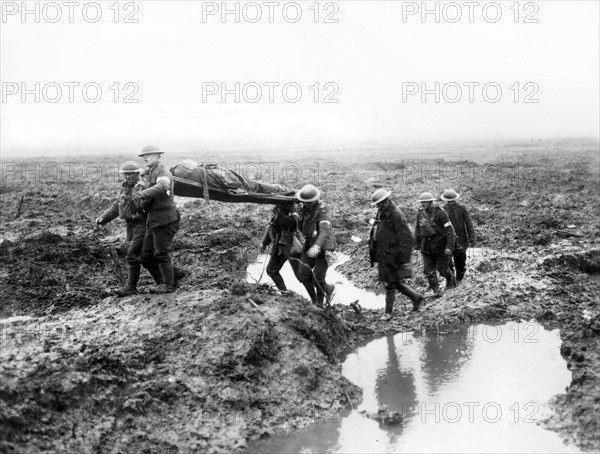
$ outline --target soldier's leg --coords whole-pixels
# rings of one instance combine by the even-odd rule
[[[270,258],[266,268],[266,273],[273,281],[279,290],[285,291],[287,288],[283,279],[280,273],[281,269],[287,260],[284,255],[280,255],[272,254]]]
[[[313,272],[312,268],[315,264],[315,259],[312,259],[306,256],[306,253],[304,253],[301,258],[298,264],[298,276],[300,281],[303,285],[307,291],[312,302],[315,304],[317,303],[317,297],[313,280]]]
[[[146,229],[142,247],[141,258],[140,260],[142,265],[147,269],[153,278],[157,286],[163,283],[162,274],[159,267],[154,258],[154,242],[153,229]]]
[[[442,296],[442,293],[439,287],[436,271],[436,263],[435,256],[428,254],[422,254],[423,264],[423,268],[424,274],[429,283],[430,287],[434,292],[436,297]]]
[[[456,283],[454,275],[450,270],[449,265],[448,265],[450,257],[442,253],[436,256],[435,261],[435,266],[437,270],[446,280],[446,288],[452,288],[456,286]]]
[[[397,283],[395,282],[393,283],[386,283],[385,287],[386,291],[385,300],[385,315],[391,315],[393,312],[393,306],[395,301],[395,297],[397,290]]]
[[[116,292],[121,296],[125,296],[125,294],[130,294],[137,293],[137,286],[140,276],[141,264],[140,262],[145,233],[145,226],[143,222],[140,222],[132,226],[132,237],[129,244],[126,256],[129,269],[128,281],[125,287]]]
[[[455,271],[455,263],[454,258],[457,251],[457,249],[454,249],[452,257],[449,257],[448,262],[448,267],[451,273],[454,273]]]
[[[396,286],[400,293],[406,296],[410,299],[413,304],[413,310],[418,311],[422,302],[424,301],[424,296],[419,293],[409,286],[399,281]]]
[[[467,257],[466,249],[455,249],[453,253],[454,261],[456,268],[456,280],[461,281],[465,275],[466,267],[466,255]]]
[[[179,229],[180,222],[179,220],[172,223],[152,229],[152,234],[154,241],[154,260],[159,266],[163,279],[163,285],[161,285],[154,290],[157,293],[170,293],[174,291],[174,273],[170,253],[172,249],[172,241],[176,233]]]
[[[316,287],[317,301],[317,305],[322,308],[325,295],[331,293],[333,289],[326,282],[326,276],[328,268],[328,263],[325,254],[325,252],[321,252],[315,259],[315,265],[313,269],[315,283]]]

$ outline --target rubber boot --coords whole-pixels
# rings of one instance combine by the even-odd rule
[[[413,311],[419,311],[421,305],[424,300],[425,299],[423,295],[417,292],[409,286],[400,282],[397,287],[400,293],[408,297],[412,301],[413,305]]]
[[[323,307],[323,303],[325,299],[326,294],[327,284],[324,282],[315,282],[316,286],[317,304],[317,306],[322,308]]]
[[[173,265],[173,270],[175,283],[182,279],[188,274],[186,269],[177,267],[178,266]]]
[[[173,265],[174,282],[174,286],[176,289],[179,285],[179,281],[183,279],[188,274],[186,270],[182,268],[176,267],[178,266]]]
[[[440,288],[438,283],[437,276],[428,276],[427,279],[432,290],[433,290],[435,298],[440,298],[443,294],[442,290]]]
[[[385,312],[379,320],[384,320],[389,321],[393,316],[393,308],[395,300],[395,297],[397,289],[394,287],[386,288],[386,292],[385,301],[386,303],[385,308]]]
[[[310,283],[303,281],[302,282],[302,283],[306,290],[312,303],[316,305],[317,303],[317,297],[314,286]]]
[[[462,281],[464,277],[464,273],[460,272],[457,272],[456,275],[456,282],[457,284],[461,282]]]
[[[173,266],[171,262],[161,262],[159,266],[160,270],[162,274],[164,283],[159,285],[152,289],[150,293],[161,294],[171,293],[175,291],[174,282],[174,277]]]
[[[446,289],[453,288],[457,287],[456,286],[456,279],[453,273],[450,273],[450,274],[449,278],[447,275],[446,280]]]
[[[156,263],[152,263],[146,266],[146,267],[149,272],[153,278],[157,286],[163,283],[163,277],[158,264]]]
[[[137,284],[139,280],[141,267],[138,263],[137,265],[129,265],[129,271],[128,282],[125,287],[120,288],[114,291],[117,295],[122,297],[137,294]]]
[[[287,291],[287,288],[283,279],[280,273],[276,271],[276,273],[269,274],[269,276],[275,284],[277,288],[281,291]]]
[[[326,284],[326,301],[327,305],[330,305],[332,299],[334,294],[335,286],[334,284]]]

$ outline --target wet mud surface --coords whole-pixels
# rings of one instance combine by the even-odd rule
[[[117,222],[96,230],[92,222],[110,203],[120,185],[109,171],[98,181],[3,181],[0,216],[0,285],[2,289],[0,372],[0,448],[1,452],[242,452],[249,441],[309,426],[333,414],[345,414],[361,400],[361,390],[341,376],[340,362],[344,351],[368,338],[416,329],[450,332],[452,324],[528,320],[550,323],[561,330],[561,352],[574,376],[569,387],[551,401],[554,412],[544,423],[584,450],[599,450],[600,302],[600,239],[597,143],[557,143],[552,148],[524,146],[477,150],[467,160],[461,150],[439,151],[439,159],[390,152],[348,153],[342,162],[333,154],[313,154],[305,162],[338,162],[316,180],[332,210],[339,249],[351,259],[337,268],[359,288],[377,288],[376,270],[369,267],[366,243],[373,211],[369,203],[371,193],[380,186],[388,187],[408,219],[416,218],[416,196],[426,190],[440,193],[447,187],[455,187],[472,213],[480,248],[470,253],[468,274],[461,285],[435,300],[429,291],[424,309],[415,314],[400,295],[391,322],[379,321],[382,309],[358,312],[343,304],[326,311],[314,308],[299,296],[281,294],[265,286],[245,282],[245,268],[255,257],[269,216],[270,207],[181,199],[182,227],[174,243],[174,261],[189,271],[174,295],[140,295],[119,299],[109,293],[126,279],[124,226]],[[464,166],[478,171],[460,178],[414,170],[415,164]],[[415,289],[427,293],[420,260],[415,251]],[[502,158],[493,162],[495,177],[480,178],[492,154]],[[277,180],[271,181],[297,187],[305,182]],[[141,289],[151,284],[150,276],[142,273]],[[33,316],[11,322],[9,316]]]

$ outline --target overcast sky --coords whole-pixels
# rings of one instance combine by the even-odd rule
[[[279,148],[346,146],[363,142],[400,143],[425,141],[542,138],[573,136],[599,137],[599,1],[572,1],[503,2],[483,2],[471,7],[463,2],[426,2],[429,9],[439,8],[439,24],[434,13],[421,17],[422,2],[366,1],[309,2],[269,4],[264,2],[226,2],[229,9],[239,8],[239,24],[234,13],[221,17],[222,2],[152,1],[120,2],[118,23],[112,2],[100,2],[100,9],[83,1],[71,11],[63,2],[26,2],[32,11],[39,7],[39,24],[34,13],[22,17],[21,2],[2,2],[1,43],[1,145],[3,153],[34,149],[44,153],[56,149],[137,148],[152,142],[165,148],[191,149],[240,147]],[[233,91],[222,102],[220,84]],[[240,83],[239,104],[235,99],[235,82]],[[69,82],[80,84],[72,87],[73,102],[69,102]],[[432,90],[422,102],[421,88]],[[436,82],[440,83],[438,104],[435,99]],[[103,91],[97,102],[91,102],[97,96],[95,86]],[[32,90],[22,101],[22,88]],[[124,103],[126,95],[139,103]],[[37,103],[35,83],[40,83]],[[85,96],[81,87],[90,83]],[[260,100],[255,87],[263,89]],[[92,24],[99,10],[103,15]]]

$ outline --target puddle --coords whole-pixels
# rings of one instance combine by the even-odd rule
[[[380,309],[385,307],[385,297],[383,288],[378,292],[358,288],[342,274],[334,268],[348,261],[351,257],[337,252],[330,261],[329,259],[330,266],[327,272],[327,282],[335,284],[335,293],[331,304],[339,304],[348,305],[353,302],[358,300],[361,307],[369,309]],[[266,273],[266,265],[269,259],[269,254],[261,254],[255,262],[248,266],[246,276],[246,281],[250,283],[270,284],[274,286],[273,282]],[[289,263],[287,261],[280,272],[284,280],[288,289],[297,293],[307,299],[309,299],[308,294],[303,286],[296,278]]]
[[[33,320],[33,317],[29,316],[18,316],[2,317],[0,314],[0,324],[8,324],[12,323],[23,322]]]
[[[348,305],[357,300],[361,307],[368,309],[381,309],[385,307],[385,291],[382,287],[375,290],[367,290],[358,288],[341,273],[336,271],[336,267],[350,260],[350,256],[340,253],[334,253],[329,260],[330,265],[327,274],[327,282],[335,284],[335,294],[331,304]],[[257,259],[246,268],[246,281],[250,283],[268,284],[274,287],[274,283],[266,273],[266,265],[269,259],[269,254],[260,254]],[[280,272],[288,289],[308,299],[308,294],[303,286],[296,278],[289,263],[287,261]],[[492,250],[488,248],[469,248],[467,252],[468,256],[468,262],[472,264],[492,254]],[[406,298],[400,298],[408,308],[411,302]]]
[[[333,452],[356,453],[431,452],[582,452],[573,446],[566,446],[556,433],[544,429],[536,423],[549,413],[545,403],[555,395],[564,391],[571,381],[571,374],[561,356],[559,331],[546,329],[536,323],[510,323],[503,325],[478,325],[464,326],[446,335],[425,332],[403,333],[371,341],[348,356],[343,365],[343,373],[351,381],[363,389],[363,402],[345,418],[321,418],[306,430],[294,432],[286,436],[274,437],[251,444],[247,452],[266,453],[292,453]],[[392,412],[399,412],[402,419],[397,425],[384,425],[362,413],[376,414],[384,405]]]

